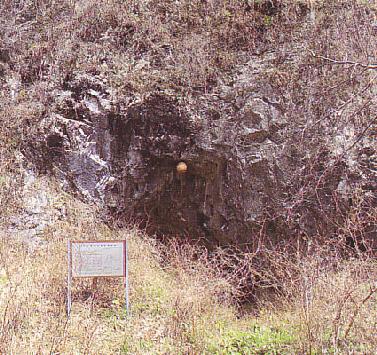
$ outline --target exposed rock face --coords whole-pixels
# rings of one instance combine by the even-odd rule
[[[19,209],[7,221],[7,228],[4,233],[28,245],[30,251],[46,245],[44,234],[47,228],[65,216],[65,209],[55,201],[51,192],[51,187],[45,177],[37,177],[29,163],[29,166],[22,155],[18,155],[16,158],[20,168],[20,174],[19,178],[22,179],[22,188],[17,192],[21,198],[19,201]]]
[[[283,105],[267,82],[258,79],[258,73],[268,61],[256,63],[254,59],[237,77],[233,86],[224,86],[202,100],[206,104],[193,106],[162,93],[157,93],[141,99],[117,101],[107,87],[106,83],[95,77],[81,76],[68,80],[63,89],[54,93],[55,101],[52,114],[42,121],[43,136],[35,150],[34,159],[51,168],[64,182],[69,189],[76,191],[88,200],[101,203],[109,216],[125,221],[142,221],[152,230],[161,233],[203,238],[210,244],[257,243],[255,232],[262,224],[273,237],[279,236],[281,219],[292,218],[309,234],[315,234],[321,226],[327,228],[322,215],[316,213],[316,206],[305,205],[298,215],[279,218],[279,209],[285,207],[292,212],[294,206],[287,206],[295,177],[292,171],[300,171],[300,161],[296,159],[288,138],[294,136],[294,126],[286,124],[289,117]],[[332,213],[333,203],[328,197],[335,191],[341,194],[351,186],[347,175],[349,166],[342,160],[334,165],[336,173],[327,179],[317,198],[323,213]],[[179,175],[175,166],[182,161],[187,164],[187,172]],[[368,164],[372,161],[375,151],[370,141]],[[329,154],[339,148],[335,135]],[[324,167],[318,166],[318,171],[324,171]],[[266,216],[275,216],[266,222]]]

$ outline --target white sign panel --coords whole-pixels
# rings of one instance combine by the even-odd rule
[[[98,277],[109,276],[113,277],[122,276],[126,276],[126,246],[124,241],[85,242],[78,242],[72,241],[71,247],[72,277]]]

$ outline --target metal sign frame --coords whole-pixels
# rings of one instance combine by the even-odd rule
[[[79,241],[74,241],[68,240],[67,243],[68,265],[67,288],[67,314],[69,318],[71,312],[72,306],[72,282],[74,278],[86,278],[109,277],[123,277],[124,281],[125,291],[125,302],[126,312],[128,316],[130,314],[129,309],[129,288],[128,265],[128,245],[126,240],[101,240]],[[72,269],[72,262],[73,264],[72,255],[72,244],[87,244],[89,243],[98,244],[107,244],[105,243],[113,244],[115,243],[122,244],[123,248],[123,271],[122,275],[106,276],[99,275],[97,276],[93,275],[87,276],[73,276]]]

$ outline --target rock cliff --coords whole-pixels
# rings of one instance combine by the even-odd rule
[[[177,235],[203,239],[208,245],[246,244],[254,250],[259,249],[261,236],[270,244],[296,235],[306,236],[347,234],[342,226],[356,202],[364,212],[376,205],[376,124],[375,41],[375,6],[345,1],[320,3],[268,1],[239,3],[227,2],[184,2],[175,5],[167,0],[154,7],[152,2],[140,1],[137,6],[114,3],[112,8],[104,4],[97,10],[88,3],[80,7],[66,3],[60,8],[50,8],[52,19],[61,14],[72,20],[60,22],[59,31],[43,18],[34,17],[45,22],[41,28],[43,41],[35,34],[29,44],[7,41],[4,35],[0,58],[4,87],[10,103],[37,102],[42,107],[23,145],[23,152],[41,171],[52,173],[60,179],[68,190],[101,207],[107,220],[117,225],[134,221],[161,235]],[[15,25],[24,26],[33,23],[31,19],[15,16]],[[188,170],[181,174],[176,168],[181,161],[186,164]],[[368,221],[365,231],[370,236],[376,229]],[[11,29],[3,23],[4,32],[13,39]]]
[[[300,128],[300,121],[289,122],[290,114],[282,98],[275,94],[269,82],[259,76],[271,62],[254,58],[234,80],[233,86],[222,86],[211,94],[198,99],[193,105],[169,95],[157,92],[138,99],[131,97],[124,102],[115,99],[106,83],[95,76],[83,75],[72,78],[64,84],[64,89],[54,91],[53,112],[41,121],[42,133],[34,151],[39,152],[43,167],[48,166],[65,183],[68,190],[76,192],[87,200],[100,204],[108,218],[118,223],[137,222],[162,235],[178,235],[202,239],[209,245],[244,244],[257,248],[258,236],[262,231],[275,240],[297,231],[312,236],[320,232],[334,233],[333,221],[342,219],[338,211],[349,209],[352,196],[350,189],[363,181],[364,191],[373,197],[376,188],[375,143],[372,136],[367,136],[351,147],[357,138],[351,125],[346,125],[344,133],[326,126],[327,133],[319,154],[305,149],[305,144],[300,144],[297,137],[305,131],[308,124]],[[187,171],[181,175],[175,168],[180,161],[187,165]],[[301,200],[296,195],[302,192]]]

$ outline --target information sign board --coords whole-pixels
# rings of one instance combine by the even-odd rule
[[[126,263],[125,248],[125,241],[103,242],[78,242],[73,241],[71,245],[72,271],[72,277],[103,277],[107,276],[114,277],[120,277],[125,276],[125,267]]]
[[[68,241],[68,268],[67,291],[67,314],[70,315],[72,301],[71,292],[73,278],[98,277],[123,277],[125,288],[125,304],[128,315],[129,313],[129,293],[128,270],[128,264],[127,243],[125,240],[119,241]]]

